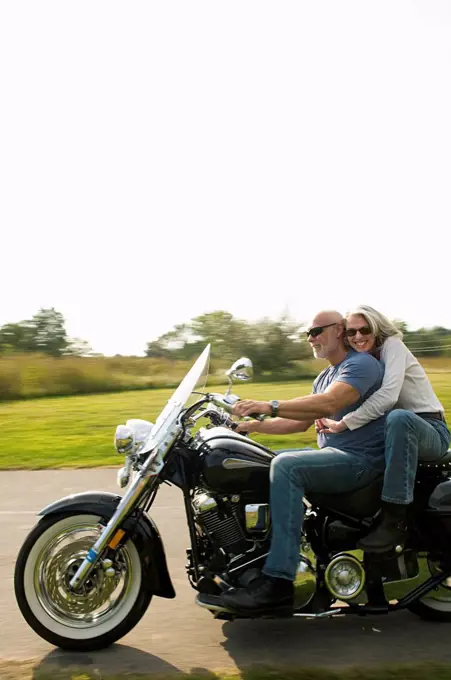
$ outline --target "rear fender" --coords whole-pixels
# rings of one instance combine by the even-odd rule
[[[164,547],[158,530],[153,520],[146,515],[134,510],[120,527],[132,536],[139,552],[142,556],[147,573],[147,577],[150,581],[153,593],[158,596],[171,599],[175,597],[175,591],[168,570]],[[39,512],[39,516],[63,515],[78,512],[85,514],[97,514],[108,520],[113,516],[122,497],[116,494],[104,492],[94,492],[90,491],[64,497],[46,506]]]

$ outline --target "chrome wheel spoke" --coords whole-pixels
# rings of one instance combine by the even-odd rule
[[[53,619],[67,626],[79,628],[88,627],[102,623],[112,617],[120,606],[129,588],[133,576],[131,562],[126,546],[118,551],[115,575],[106,574],[100,561],[81,589],[74,592],[69,587],[70,580],[99,536],[100,530],[98,525],[88,525],[74,521],[74,525],[65,529],[59,534],[52,537],[42,550],[35,566],[35,588],[40,604]]]

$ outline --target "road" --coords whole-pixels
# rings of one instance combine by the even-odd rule
[[[35,670],[54,664],[61,668],[80,666],[105,672],[185,672],[202,669],[210,671],[242,669],[254,664],[275,665],[335,666],[423,661],[451,662],[450,625],[424,622],[408,612],[401,612],[385,617],[358,618],[353,616],[336,618],[332,620],[304,620],[300,619],[220,622],[194,604],[194,594],[185,577],[185,551],[189,544],[180,493],[175,489],[163,486],[152,512],[165,542],[169,568],[177,594],[176,600],[154,599],[147,613],[137,627],[117,644],[107,650],[86,654],[74,654],[57,650],[37,636],[25,623],[16,605],[13,590],[13,571],[16,555],[26,535],[36,521],[36,512],[46,504],[65,495],[93,489],[117,492],[115,482],[116,470],[106,468],[91,470],[29,471],[1,472],[0,517],[2,529],[0,536],[0,665],[7,660],[24,661],[33,660]]]

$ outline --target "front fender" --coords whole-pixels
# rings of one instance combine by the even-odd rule
[[[168,571],[166,558],[163,543],[156,525],[152,519],[146,515],[138,513],[135,509],[121,526],[122,529],[131,535],[142,558],[147,573],[146,577],[150,579],[152,590],[155,595],[171,599],[175,597],[175,591]],[[72,514],[77,511],[86,514],[97,514],[108,520],[112,517],[122,497],[120,495],[106,492],[94,492],[90,491],[64,497],[46,506],[39,512],[40,516]]]

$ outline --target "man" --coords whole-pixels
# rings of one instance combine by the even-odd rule
[[[272,525],[271,547],[260,578],[247,589],[231,589],[222,595],[224,603],[232,609],[256,614],[280,608],[285,609],[293,605],[293,586],[299,559],[299,549],[303,520],[303,497],[310,492],[335,493],[351,492],[367,485],[384,471],[384,416],[358,429],[335,434],[319,432],[317,440],[320,450],[310,449],[281,453],[272,460],[270,472],[270,501]],[[373,356],[347,348],[344,343],[344,319],[337,311],[323,311],[315,316],[307,335],[315,357],[328,359],[330,365],[315,378],[312,395],[280,402],[240,401],[234,407],[233,413],[241,417],[257,413],[272,416],[272,420],[243,422],[238,425],[238,431],[252,433],[285,434],[305,431],[318,419],[332,415],[337,420],[358,406],[381,386],[384,367]]]

